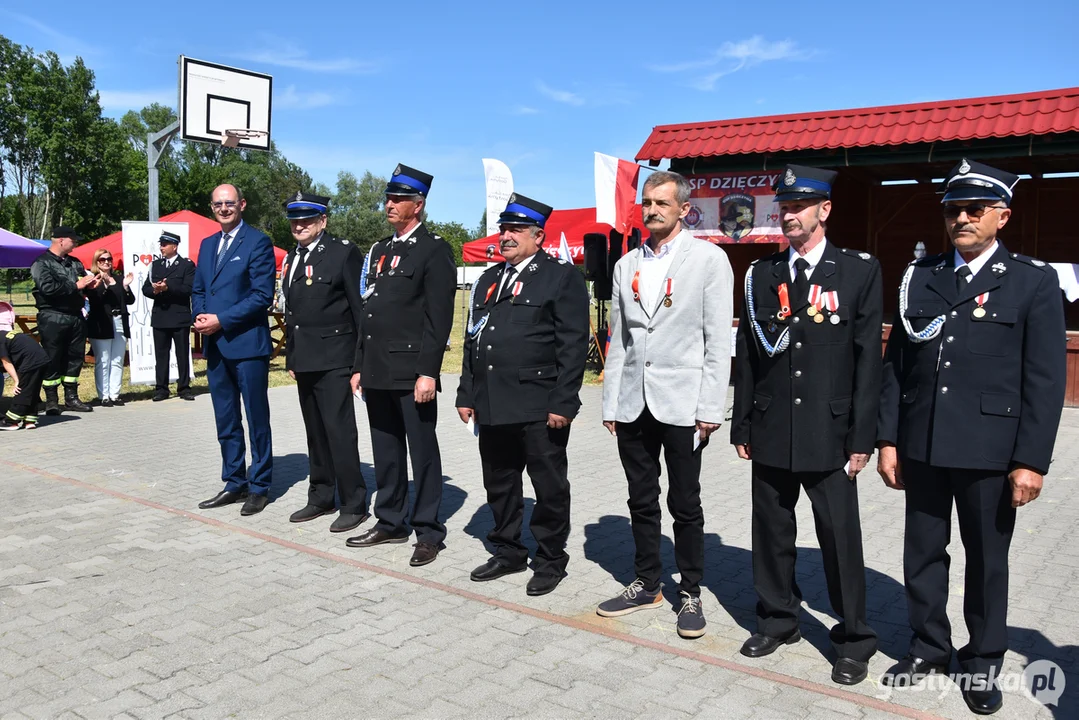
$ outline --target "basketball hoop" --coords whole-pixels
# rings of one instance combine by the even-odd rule
[[[239,128],[224,130],[221,143],[222,147],[234,148],[238,146],[241,141],[246,141],[264,137],[268,134],[266,131],[260,130],[246,129]]]

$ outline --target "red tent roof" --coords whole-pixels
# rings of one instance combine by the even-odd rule
[[[202,240],[220,231],[220,225],[215,221],[188,210],[182,210],[158,218],[162,222],[186,222],[189,226],[189,247],[187,251],[191,260],[197,264],[199,250]],[[85,266],[89,268],[96,250],[102,248],[109,250],[118,261],[115,266],[118,270],[123,268],[122,247],[122,230],[78,247],[70,253],[80,260]],[[276,265],[279,272],[287,252],[282,249],[275,247]]]
[[[583,239],[585,234],[594,232],[608,235],[612,228],[609,224],[595,222],[596,208],[553,210],[545,226],[544,249],[553,254],[557,254],[562,233],[566,233],[567,243],[576,264],[584,264]],[[499,236],[496,234],[463,244],[463,262],[498,262],[504,260],[497,250]],[[643,228],[641,206],[635,204],[629,228]],[[493,255],[487,256],[487,249],[491,244],[495,247]]]
[[[1079,131],[1079,87],[1031,93],[879,107],[657,126],[637,154],[637,161],[742,154],[879,146],[1047,134]]]

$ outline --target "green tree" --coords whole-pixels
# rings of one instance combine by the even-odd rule
[[[329,218],[328,231],[333,235],[354,242],[365,254],[374,243],[391,235],[394,231],[385,218],[384,204],[385,178],[374,175],[367,170],[359,181],[354,174],[342,170],[338,175]]]
[[[464,244],[472,239],[472,233],[459,222],[428,222],[427,225],[432,232],[439,235],[450,244],[453,249],[455,259],[458,265],[462,264],[462,249]]]

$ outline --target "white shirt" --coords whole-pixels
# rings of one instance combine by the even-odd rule
[[[796,278],[796,274],[795,261],[800,257],[804,259],[808,264],[806,271],[806,279],[810,280],[816,266],[820,263],[823,256],[827,240],[825,237],[820,243],[803,256],[798,254],[793,246],[789,247],[789,252],[788,261],[792,283]]]
[[[311,254],[322,239],[322,234],[320,234],[318,238],[309,245],[307,247],[307,254],[305,257],[305,262],[309,264]],[[297,254],[296,260],[290,281],[290,285],[298,276],[300,264],[299,257]]]
[[[535,254],[515,264],[506,263],[506,268],[503,272],[495,298],[500,297],[502,293],[509,275],[508,270],[512,266],[516,271],[513,276],[513,281],[516,282],[519,278],[521,272],[527,264],[531,262],[535,255]]]
[[[243,225],[242,219],[232,230],[226,233],[222,230],[222,240],[225,241],[224,248],[219,244],[218,249],[218,253],[219,255],[227,251],[231,244],[231,243],[235,238]],[[228,239],[225,240],[226,234]]]
[[[684,229],[660,248],[658,253],[654,252],[648,242],[641,245],[642,253],[638,267],[638,290],[643,308],[648,308],[649,313],[655,307],[664,289],[665,282],[675,253],[680,245],[683,235],[688,232]]]
[[[399,236],[395,233],[393,238],[392,238],[391,242],[401,242],[409,240],[418,228],[422,223],[417,223],[413,228],[408,231],[403,235]]]
[[[992,244],[977,257],[968,263],[963,259],[958,250],[954,250],[955,256],[955,265],[956,271],[964,265],[968,265],[971,271],[971,275],[967,279],[969,283],[979,271],[989,260],[996,251],[998,243],[995,239]]]

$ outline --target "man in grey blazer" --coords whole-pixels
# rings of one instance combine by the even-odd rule
[[[620,259],[614,270],[611,311],[611,344],[606,362],[603,398],[603,423],[615,437],[630,491],[628,503],[636,550],[635,565],[636,579],[617,596],[599,605],[598,614],[610,618],[662,605],[661,570],[660,452],[662,448],[668,475],[668,507],[673,518],[676,562],[680,573],[680,601],[678,605],[678,635],[687,638],[701,637],[706,629],[699,594],[704,565],[703,512],[700,499],[701,451],[723,420],[729,378],[733,291],[733,273],[726,254],[719,247],[693,237],[680,222],[690,210],[688,180],[674,172],[655,172],[644,183],[642,204],[644,223],[651,235],[646,244]]]

